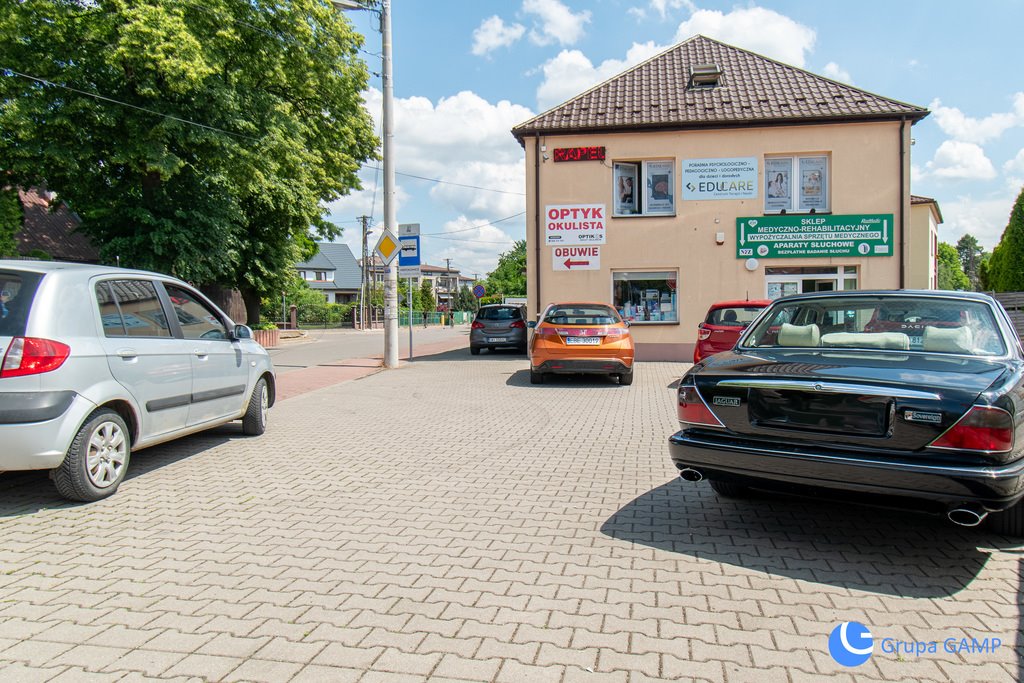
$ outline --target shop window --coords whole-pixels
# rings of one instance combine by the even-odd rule
[[[829,176],[828,156],[792,156],[766,157],[764,167],[765,191],[764,213],[822,213],[830,211],[829,196]]]
[[[613,216],[648,215],[675,215],[675,205],[674,160],[646,160],[644,161],[622,161],[613,163]]]
[[[613,272],[613,304],[623,319],[633,323],[677,323],[679,319],[677,285],[679,272],[675,271],[639,272]]]

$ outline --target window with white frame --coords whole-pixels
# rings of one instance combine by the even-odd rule
[[[674,173],[675,161],[671,159],[620,161],[613,163],[613,216],[675,215],[675,190]]]
[[[829,183],[830,179],[828,157],[823,155],[810,155],[806,156],[773,156],[764,158],[765,201],[764,206],[765,213],[824,213],[830,211],[829,192]]]
[[[678,278],[678,270],[668,271],[613,271],[613,304],[623,319],[633,323],[677,323],[679,319],[677,286]]]

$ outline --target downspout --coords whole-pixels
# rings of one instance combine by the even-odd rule
[[[905,236],[906,232],[905,221],[905,191],[906,157],[905,134],[906,117],[900,117],[900,131],[899,136],[900,140],[899,199],[900,248],[899,273],[899,289],[905,289]]]
[[[539,134],[535,137],[535,149],[534,190],[535,212],[535,230],[534,243],[535,253],[534,257],[535,269],[536,293],[537,308],[536,313],[538,317],[542,309],[541,289],[540,246],[541,232],[540,228],[541,222],[540,197],[540,181],[539,177],[540,171],[541,154],[540,145],[540,137]]]

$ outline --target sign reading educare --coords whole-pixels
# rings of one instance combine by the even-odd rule
[[[743,217],[737,218],[737,258],[808,257],[866,257],[891,256],[895,253],[893,214],[843,215],[802,215]]]
[[[756,157],[744,158],[698,159],[683,159],[682,164],[682,198],[686,200],[755,199],[758,195],[758,163]]]

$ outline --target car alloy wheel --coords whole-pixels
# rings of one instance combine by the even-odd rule
[[[120,481],[128,457],[127,438],[120,425],[112,421],[104,421],[97,425],[93,430],[89,438],[87,446],[87,455],[86,472],[91,484],[99,489],[105,489]]]

